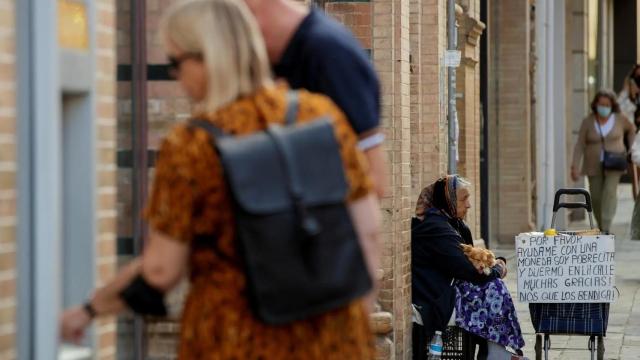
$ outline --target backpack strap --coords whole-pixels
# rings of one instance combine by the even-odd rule
[[[289,90],[286,95],[287,109],[284,121],[286,127],[295,123],[297,119],[299,107],[299,91],[295,90]],[[203,119],[191,119],[188,126],[201,128],[207,132],[213,137],[221,137],[230,136],[225,131],[208,121]]]
[[[203,119],[192,119],[188,121],[188,126],[192,128],[200,128],[204,130],[209,134],[213,141],[213,137],[223,137],[228,136],[222,129],[208,121]]]
[[[295,123],[297,119],[299,107],[299,91],[295,90],[289,90],[286,95],[287,103],[287,111],[285,117],[285,126],[291,125]]]

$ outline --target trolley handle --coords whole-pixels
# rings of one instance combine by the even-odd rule
[[[550,227],[554,229],[557,211],[561,208],[573,209],[582,208],[586,210],[589,217],[589,221],[591,229],[594,229],[593,217],[592,214],[593,210],[591,198],[590,193],[586,189],[580,188],[562,188],[556,191],[553,208],[553,213]],[[585,202],[560,202],[561,195],[583,195],[585,199]]]
[[[563,208],[571,209],[584,208],[587,212],[591,213],[593,210],[591,198],[590,193],[586,189],[578,188],[562,188],[556,192],[554,201],[553,210],[554,213]],[[585,199],[585,202],[560,202],[561,195],[583,195]]]

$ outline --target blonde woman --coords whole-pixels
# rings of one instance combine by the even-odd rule
[[[151,229],[150,238],[142,255],[120,271],[116,278],[98,290],[86,304],[66,310],[60,319],[62,339],[78,341],[94,317],[116,314],[127,309],[158,315],[166,313],[162,296],[188,271],[191,287],[182,313],[179,359],[369,359],[373,358],[372,343],[364,301],[357,301],[312,318],[279,326],[270,326],[257,319],[252,312],[247,298],[246,279],[235,241],[235,230],[231,200],[222,175],[222,167],[206,132],[182,124],[176,126],[163,141],[158,158],[154,185],[146,213]],[[262,130],[270,123],[284,121],[287,85],[272,83],[266,51],[260,33],[244,2],[235,0],[191,0],[177,5],[168,11],[163,23],[163,31],[174,72],[180,84],[197,105],[195,117],[209,121],[229,133],[240,135]],[[367,254],[376,240],[378,211],[362,153],[356,149],[357,138],[342,113],[324,96],[300,92],[298,122],[309,121],[325,114],[333,119],[349,186],[349,209]],[[215,249],[208,243],[216,241]],[[375,268],[374,260],[368,264]]]

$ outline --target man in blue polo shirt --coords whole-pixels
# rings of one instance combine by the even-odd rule
[[[286,79],[292,88],[304,88],[310,91],[324,94],[331,98],[346,115],[353,128],[360,137],[359,146],[365,153],[368,159],[371,176],[378,196],[384,196],[386,185],[386,163],[381,145],[384,138],[379,131],[380,92],[378,79],[368,56],[350,32],[342,25],[330,18],[320,11],[290,0],[244,0],[256,18],[264,38],[269,58],[272,64],[274,73],[277,77]],[[352,211],[352,216],[368,222],[359,231],[363,251],[372,278],[380,267],[379,220],[378,214],[363,215],[357,209]],[[366,299],[371,311],[378,291],[374,289]],[[370,233],[369,229],[376,229],[375,234]],[[364,237],[360,232],[370,234]],[[353,221],[362,225],[363,221]]]
[[[380,93],[378,80],[370,59],[349,30],[320,11],[290,0],[245,0],[258,22],[266,44],[268,54],[276,77],[286,79],[292,88],[304,88],[312,92],[322,93],[330,97],[344,112],[360,139],[359,145],[369,159],[370,173],[379,196],[384,194],[387,182],[386,177],[384,153],[380,145],[385,137],[379,132]]]

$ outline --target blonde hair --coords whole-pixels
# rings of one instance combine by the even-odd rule
[[[273,84],[264,41],[257,24],[243,0],[187,0],[175,4],[167,10],[161,23],[161,35],[166,42],[170,41],[183,52],[201,54],[208,74],[207,96],[199,103],[200,111],[213,112],[240,97],[248,95],[263,87]]]

